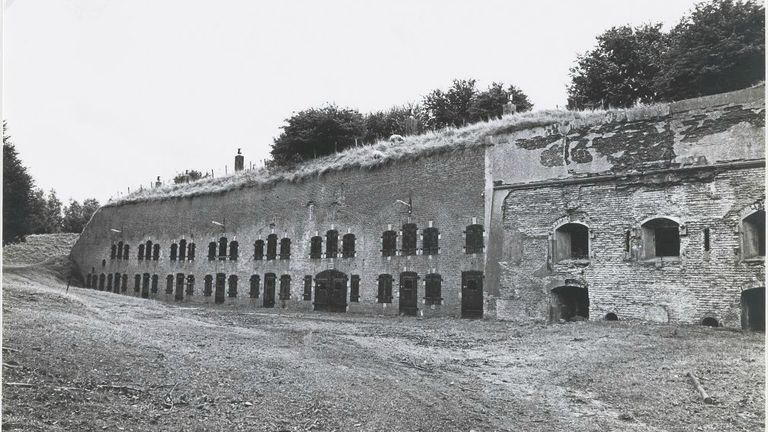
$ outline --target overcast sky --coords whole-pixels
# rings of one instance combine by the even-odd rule
[[[495,80],[516,85],[529,95],[537,110],[565,105],[568,71],[578,54],[593,48],[596,35],[613,26],[661,21],[669,29],[695,4],[692,0],[468,1],[364,1],[33,0],[7,0],[4,19],[4,117],[23,161],[41,188],[56,190],[61,200],[94,197],[102,201],[148,183],[159,174],[165,182],[184,169],[223,171],[226,163],[231,171],[236,148],[242,147],[247,164],[268,158],[270,146],[284,120],[296,111],[330,102],[367,112],[418,100],[432,89],[448,87],[454,78],[475,78],[482,89]]]

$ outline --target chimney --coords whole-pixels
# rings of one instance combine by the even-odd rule
[[[238,147],[238,152],[236,156],[235,157],[235,172],[242,171],[244,168],[244,156],[242,156],[240,147],[239,149]]]

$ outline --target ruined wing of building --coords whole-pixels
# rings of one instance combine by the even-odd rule
[[[519,321],[598,320],[639,320],[761,329],[764,325],[765,181],[765,109],[763,85],[735,92],[629,110],[585,113],[555,112],[511,115],[492,122],[354,149],[305,164],[290,172],[244,171],[229,177],[153,189],[110,203],[95,214],[70,254],[87,288],[171,302],[365,314],[469,317]]]

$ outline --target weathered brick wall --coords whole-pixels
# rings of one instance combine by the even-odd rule
[[[699,323],[704,317],[713,317],[725,325],[738,327],[740,323],[740,295],[742,290],[763,286],[764,268],[762,261],[750,262],[743,260],[740,251],[740,221],[753,208],[762,208],[764,200],[764,168],[726,170],[693,177],[679,174],[662,178],[640,177],[630,182],[604,182],[510,190],[504,202],[504,254],[500,263],[502,270],[499,296],[496,300],[497,318],[519,320],[547,320],[549,312],[551,289],[568,284],[588,287],[591,319],[601,319],[608,313],[614,313],[621,319],[636,319],[692,323]],[[686,227],[687,234],[681,237],[680,260],[667,258],[646,260],[625,252],[625,234],[627,230],[638,229],[643,221],[660,215],[678,221]],[[581,222],[590,228],[589,262],[553,262],[550,237],[558,226],[568,222]],[[704,252],[704,228],[710,228],[710,252]],[[631,238],[631,248],[637,249],[641,240],[636,235]]]
[[[349,312],[397,314],[399,274],[411,270],[419,275],[418,295],[420,313],[427,315],[460,315],[461,271],[483,269],[483,255],[465,255],[463,230],[474,220],[483,224],[484,149],[474,149],[395,163],[371,170],[350,170],[325,174],[313,180],[242,189],[220,194],[122,205],[100,209],[89,224],[71,254],[85,277],[89,272],[128,274],[128,293],[134,295],[134,275],[148,273],[159,277],[159,289],[154,298],[173,302],[173,294],[165,294],[167,274],[195,275],[195,293],[183,301],[213,303],[214,297],[202,297],[205,275],[235,274],[239,277],[237,298],[225,298],[228,303],[262,307],[265,273],[276,273],[278,298],[280,275],[291,275],[291,299],[284,302],[277,300],[276,306],[296,310],[312,310],[312,302],[303,300],[304,277],[330,268],[360,277],[360,303],[349,303]],[[417,255],[385,258],[381,256],[381,235],[390,225],[396,232],[409,220],[418,225],[419,233],[431,223],[440,230],[439,254],[434,256]],[[309,259],[310,238],[316,234],[323,236],[325,249],[325,232],[331,229],[339,230],[339,257],[342,236],[348,232],[355,234],[357,255],[353,258]],[[291,239],[291,257],[287,260],[253,260],[253,244],[258,239],[265,240],[271,232]],[[239,242],[240,259],[236,261],[207,261],[208,243],[222,236]],[[424,306],[424,276],[429,273],[441,274],[443,305]],[[169,260],[169,246],[182,238],[196,244],[196,260],[182,262]],[[392,274],[393,280],[393,304],[377,304],[378,274]],[[160,261],[137,261],[138,245],[148,240],[161,245]],[[129,260],[110,260],[110,245],[122,241],[130,245]],[[252,274],[260,275],[260,298],[249,299],[249,280]],[[414,212],[409,216],[406,207],[395,200],[407,201],[411,198]],[[210,221],[224,222],[224,229]],[[398,237],[398,249],[403,238]]]

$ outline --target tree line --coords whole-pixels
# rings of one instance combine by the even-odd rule
[[[3,244],[14,243],[23,240],[26,235],[65,232],[80,233],[100,205],[96,199],[85,199],[82,204],[75,200],[71,200],[67,205],[63,205],[52,188],[47,194],[41,189],[35,187],[35,181],[22,163],[7,131],[7,123],[3,120]]]

